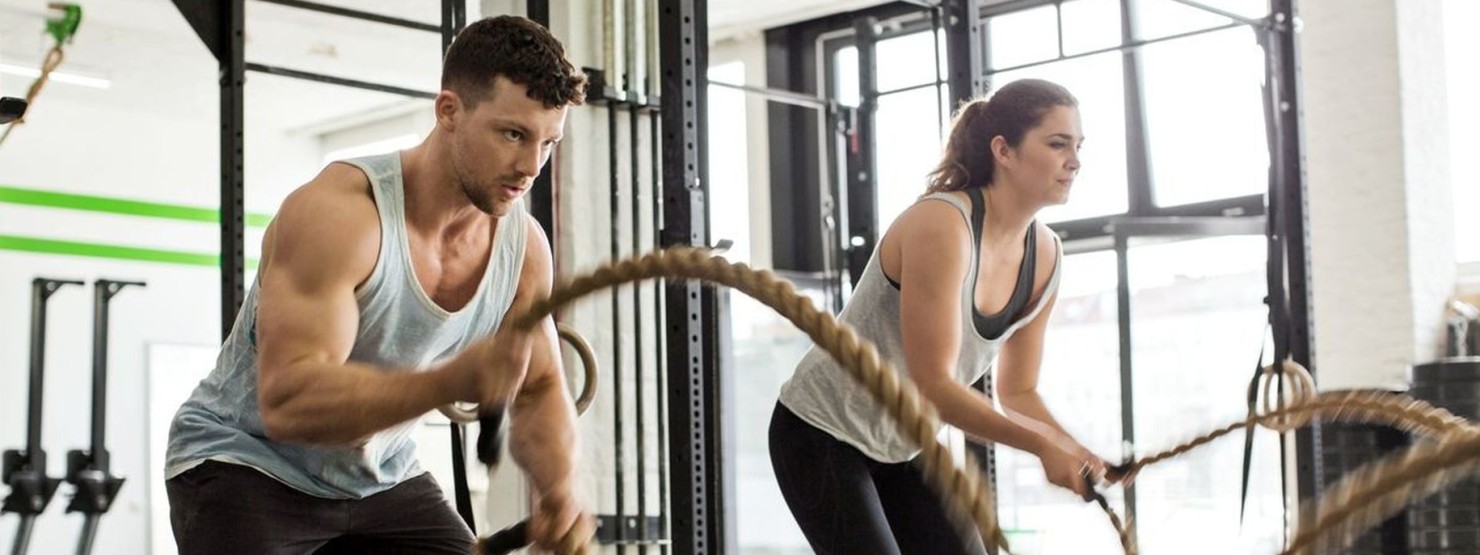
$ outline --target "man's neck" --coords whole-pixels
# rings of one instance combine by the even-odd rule
[[[408,227],[425,236],[454,236],[469,232],[482,232],[481,227],[492,218],[474,206],[460,188],[447,156],[438,153],[446,152],[435,133],[423,143],[401,153],[405,201],[405,216]]]

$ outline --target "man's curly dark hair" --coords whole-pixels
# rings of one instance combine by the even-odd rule
[[[472,108],[491,94],[495,77],[501,75],[513,82],[526,87],[530,98],[541,101],[549,108],[583,104],[586,77],[566,59],[563,46],[546,28],[526,18],[506,15],[482,19],[473,23],[460,32],[446,53],[443,66],[441,88],[457,93],[465,107]]]

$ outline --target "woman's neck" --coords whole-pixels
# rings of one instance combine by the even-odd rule
[[[993,182],[983,188],[986,201],[985,210],[986,214],[983,237],[983,241],[995,244],[1009,244],[1021,242],[1028,226],[1034,219],[1039,207],[1018,194],[1014,194],[1017,188],[1008,186],[1004,183]]]

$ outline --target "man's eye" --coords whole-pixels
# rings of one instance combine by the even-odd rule
[[[514,141],[522,140],[523,136],[521,132],[513,130],[509,130],[503,132],[504,137],[509,140]]]

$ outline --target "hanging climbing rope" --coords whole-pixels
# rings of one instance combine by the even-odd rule
[[[45,32],[53,38],[53,44],[41,64],[40,73],[29,89],[24,99],[19,101],[19,113],[14,114],[14,118],[0,136],[0,146],[6,141],[12,132],[25,122],[24,116],[27,110],[35,106],[36,99],[54,71],[60,66],[65,57],[64,46],[72,42],[82,19],[82,9],[78,4],[62,3],[49,3],[50,16],[46,21]],[[10,99],[13,106],[16,99]]]

